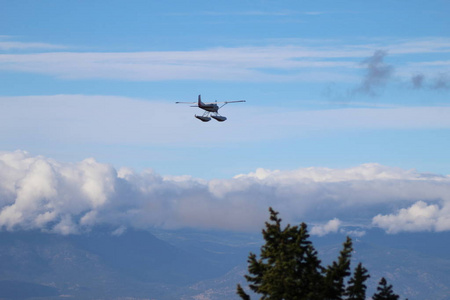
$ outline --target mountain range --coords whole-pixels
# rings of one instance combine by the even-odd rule
[[[0,299],[41,299],[45,300],[64,299],[177,299],[212,300],[239,299],[235,292],[237,283],[246,285],[244,275],[247,271],[247,257],[250,252],[258,253],[263,242],[261,234],[218,231],[180,230],[163,230],[157,229],[150,231],[127,230],[119,235],[107,228],[95,228],[88,233],[77,235],[63,235],[32,231],[0,232]],[[372,277],[368,280],[368,296],[372,295],[381,277],[385,277],[402,299],[450,299],[450,233],[408,233],[389,235],[379,230],[371,229],[363,237],[354,238],[353,268],[361,261]],[[337,257],[345,239],[345,235],[338,233],[311,238],[324,264],[329,264]]]

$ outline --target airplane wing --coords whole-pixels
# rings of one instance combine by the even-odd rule
[[[247,100],[238,100],[234,101],[224,101],[223,103],[227,104],[230,103],[247,102],[245,101]]]
[[[207,102],[203,104],[216,104],[223,103],[224,105],[229,103],[233,103],[246,102],[246,100],[236,100],[234,101],[223,101],[217,102],[219,101],[211,102]],[[197,104],[197,102],[187,102],[177,101],[176,104]],[[195,107],[198,107],[198,105],[195,105]]]
[[[203,103],[205,104],[226,104],[231,103],[246,102],[246,100],[236,100],[234,101],[220,101],[208,102]]]
[[[246,100],[238,100],[234,101],[225,101],[220,103],[224,103],[220,106],[220,108],[226,105],[227,104],[231,103],[246,102]]]
[[[197,104],[197,102],[186,102],[185,102],[178,101],[174,103],[178,104]],[[191,107],[198,107],[198,105],[191,105]]]

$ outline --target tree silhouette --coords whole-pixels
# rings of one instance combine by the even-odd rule
[[[327,267],[323,267],[318,257],[318,253],[309,239],[309,234],[305,223],[295,226],[288,225],[282,229],[278,213],[269,207],[270,215],[270,220],[265,223],[265,227],[262,232],[265,243],[262,247],[259,257],[255,253],[250,253],[248,259],[248,275],[244,275],[249,284],[250,290],[257,294],[261,295],[261,300],[307,300],[318,299],[341,300],[364,300],[366,295],[366,287],[365,282],[370,276],[360,262],[346,284],[346,279],[351,275],[350,268],[351,254],[353,250],[351,238],[347,237],[342,249],[338,258]],[[384,285],[378,289],[375,300],[384,299],[399,299],[392,292],[392,286],[387,286],[384,278]],[[238,283],[237,294],[244,300],[250,300],[250,297]],[[396,298],[382,298],[393,294]]]
[[[348,300],[365,300],[366,291],[367,287],[364,282],[371,276],[368,273],[367,269],[364,268],[360,262],[355,270],[353,277],[348,281],[348,285],[346,291],[346,295]]]
[[[266,229],[263,230],[263,236],[266,242],[262,247],[259,260],[255,254],[250,253],[248,261],[250,275],[245,275],[245,277],[250,284],[249,286],[255,293],[262,294],[262,299],[310,299],[318,296],[319,287],[323,284],[322,268],[320,265],[320,261],[317,256],[317,251],[313,248],[312,243],[308,240],[309,236],[306,224],[303,223],[299,226],[289,226],[281,230],[281,220],[276,212],[270,207],[270,219],[271,223],[266,222]],[[242,299],[250,299],[250,298],[238,284],[238,293]]]
[[[392,289],[392,285],[388,285],[386,279],[383,277],[380,281],[378,286],[377,289],[377,293],[374,294],[372,298],[374,300],[395,300],[399,299],[399,296],[395,294],[394,293]]]

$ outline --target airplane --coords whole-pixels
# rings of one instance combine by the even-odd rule
[[[201,95],[198,95],[198,101],[196,102],[176,102],[176,104],[182,103],[193,104],[198,104],[196,105],[191,105],[191,107],[198,107],[206,111],[201,115],[195,115],[195,117],[203,122],[208,122],[213,118],[218,121],[222,122],[228,119],[227,118],[219,114],[219,109],[229,103],[247,102],[244,100],[231,101],[217,102],[217,101],[210,103],[206,103],[202,102],[201,97]],[[223,103],[223,105],[219,106],[218,103]]]

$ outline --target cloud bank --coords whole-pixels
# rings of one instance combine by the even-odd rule
[[[406,231],[441,231],[450,230],[450,177],[372,164],[366,164],[347,169],[307,168],[285,171],[259,169],[252,173],[238,175],[231,179],[202,180],[188,176],[174,177],[162,176],[150,170],[138,173],[126,168],[116,169],[109,165],[100,163],[91,158],[75,163],[64,163],[40,156],[33,156],[23,151],[0,153],[0,227],[4,230],[39,230],[64,234],[83,233],[98,225],[107,225],[113,228],[112,234],[119,234],[129,228],[180,228],[184,227],[244,231],[260,230],[268,215],[267,210],[270,205],[281,212],[285,222],[296,223],[304,221],[313,225],[312,233],[319,235],[340,231],[347,226],[377,226],[391,233]],[[360,229],[356,234],[364,234]]]

